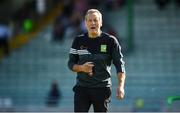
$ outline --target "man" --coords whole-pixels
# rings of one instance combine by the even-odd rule
[[[75,39],[70,50],[68,65],[68,66],[72,71],[77,72],[77,80],[76,84],[73,89],[74,93],[74,111],[77,112],[88,112],[89,109],[92,103],[95,112],[107,112],[108,110],[108,103],[110,102],[111,90],[111,63],[112,61],[115,66],[117,71],[118,85],[116,95],[118,99],[123,99],[124,97],[125,72],[124,63],[122,59],[121,49],[119,44],[117,40],[114,36],[108,34],[101,31],[102,23],[102,14],[96,9],[91,9],[87,11],[85,18],[85,23],[88,33],[86,33],[75,38]]]

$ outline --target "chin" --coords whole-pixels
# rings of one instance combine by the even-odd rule
[[[91,32],[90,33],[94,35],[99,34],[95,31]]]

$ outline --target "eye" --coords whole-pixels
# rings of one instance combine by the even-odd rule
[[[92,19],[87,20],[90,22],[92,22]]]
[[[92,20],[95,22],[97,22],[97,19]]]

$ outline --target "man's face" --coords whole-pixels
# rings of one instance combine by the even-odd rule
[[[98,32],[99,32],[102,25],[102,21],[101,21],[99,16],[98,13],[94,12],[96,13],[91,13],[87,15],[87,17],[85,21],[86,27],[88,31],[88,33],[93,34],[98,34]]]

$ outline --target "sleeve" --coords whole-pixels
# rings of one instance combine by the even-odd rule
[[[73,69],[73,65],[78,63],[79,57],[77,50],[78,50],[78,44],[77,37],[76,37],[72,44],[71,49],[70,47],[69,55],[68,66],[71,71]]]
[[[113,36],[112,37],[113,41],[112,42],[112,57],[113,63],[115,66],[117,73],[120,72],[126,73],[125,72],[125,62],[123,60],[123,55],[121,51],[121,47],[117,39]]]

